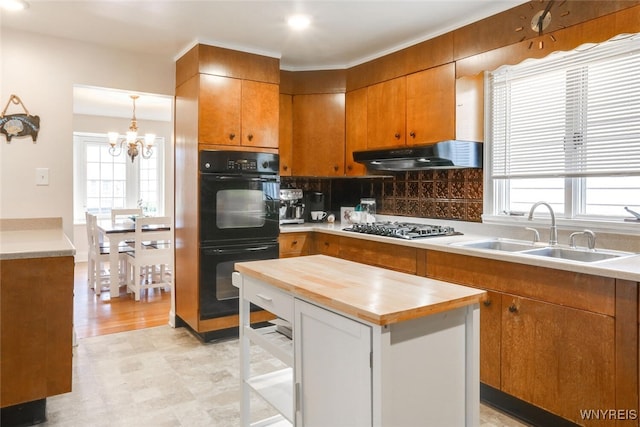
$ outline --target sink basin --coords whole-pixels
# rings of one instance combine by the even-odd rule
[[[539,256],[558,259],[590,263],[629,256],[638,255],[634,253],[610,250],[599,250],[591,251],[584,249],[576,249],[568,247],[556,246],[543,246],[543,243],[534,244],[526,241],[498,238],[491,238],[483,240],[451,243],[452,246],[456,246],[468,248],[483,249],[515,253],[523,255]]]
[[[616,258],[633,255],[633,253],[612,251],[588,251],[577,249],[554,247],[546,247],[537,249],[529,250],[522,252],[523,254],[548,257],[569,260],[585,262],[593,262]]]
[[[471,242],[457,243],[453,244],[453,245],[465,247],[469,248],[486,249],[513,252],[518,252],[531,249],[540,248],[528,242],[516,240],[499,239],[491,239]]]

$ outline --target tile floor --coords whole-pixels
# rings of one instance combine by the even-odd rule
[[[186,427],[211,426],[230,427],[239,425],[239,386],[238,339],[232,339],[203,344],[184,328],[173,329],[167,325],[152,328],[79,339],[74,351],[73,392],[47,399],[47,411],[48,421],[40,426],[81,427],[162,427],[182,426]],[[481,405],[481,427],[520,427],[524,425],[488,407]],[[281,362],[262,353],[255,347],[252,357],[257,363],[256,371],[271,370]],[[271,409],[257,397],[252,402],[252,411],[257,419],[273,414]]]

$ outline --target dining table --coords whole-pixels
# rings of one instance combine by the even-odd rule
[[[108,239],[110,252],[109,251],[110,291],[110,298],[116,297],[120,296],[119,288],[120,284],[119,263],[119,249],[122,243],[126,241],[133,241],[135,237],[135,223],[134,219],[126,219],[114,223],[109,219],[98,219],[97,224],[98,230]],[[141,232],[156,230],[170,230],[169,226],[164,227],[156,227],[147,229],[143,228]]]

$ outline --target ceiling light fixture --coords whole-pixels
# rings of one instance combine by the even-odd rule
[[[139,97],[138,95],[132,95],[130,96],[133,101],[133,116],[130,123],[129,130],[126,134],[126,138],[122,139],[119,144],[119,149],[115,149],[118,142],[119,135],[118,132],[108,132],[108,139],[111,146],[108,151],[112,156],[116,157],[120,155],[123,149],[124,144],[127,143],[127,153],[130,157],[132,162],[134,161],[135,157],[139,154],[146,159],[150,158],[153,152],[152,150],[155,140],[155,134],[145,134],[144,139],[138,137],[137,130],[137,122],[135,114],[136,109],[135,102]],[[140,145],[141,152],[140,152],[137,145]]]
[[[295,30],[302,30],[306,28],[310,25],[311,21],[310,17],[306,15],[294,15],[290,17],[289,17],[287,22],[289,26]]]
[[[17,11],[26,9],[29,7],[29,3],[25,0],[0,0],[0,5],[4,10],[13,11]]]

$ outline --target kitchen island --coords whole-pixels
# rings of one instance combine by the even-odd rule
[[[46,397],[71,391],[72,378],[73,309],[74,259],[75,249],[63,231],[61,218],[36,218],[32,219],[0,219],[0,369],[2,377],[0,389],[1,417],[3,426],[29,425],[46,420]]]
[[[242,413],[243,425],[250,425],[249,395],[252,389],[276,408],[281,415],[273,420],[288,425],[412,426],[417,425],[477,426],[479,422],[479,303],[486,296],[484,291],[321,255],[238,263],[234,282],[240,289],[241,376],[243,380]],[[276,327],[256,328],[249,325],[249,310],[251,302],[269,311],[291,325],[293,340],[283,339]],[[284,362],[285,368],[255,377],[251,369],[251,343],[260,345]]]

